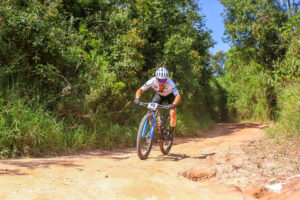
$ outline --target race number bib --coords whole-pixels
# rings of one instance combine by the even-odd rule
[[[158,105],[157,103],[152,102],[148,104],[147,108],[154,111],[157,109]]]

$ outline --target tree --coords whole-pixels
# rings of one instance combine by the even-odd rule
[[[279,33],[279,29],[287,20],[287,14],[283,9],[278,1],[279,0],[249,0],[245,1],[233,0],[219,0],[225,6],[224,21],[226,29],[227,40],[243,52],[244,59],[249,61],[254,58],[258,63],[263,65],[267,69],[272,69],[272,62],[283,59],[286,51],[286,47],[281,46],[282,40]]]

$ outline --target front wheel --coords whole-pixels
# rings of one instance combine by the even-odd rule
[[[161,134],[162,132],[160,143],[160,148],[161,152],[165,155],[168,154],[171,149],[173,142],[173,136],[170,129],[170,115],[168,114],[165,116],[164,117],[161,126]]]
[[[154,133],[151,137],[151,128],[153,123],[153,118],[150,114],[146,114],[141,121],[138,132],[137,139],[137,150],[139,158],[143,160],[147,158],[151,150],[152,146],[152,141]]]

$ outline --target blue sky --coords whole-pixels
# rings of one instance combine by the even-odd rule
[[[213,54],[221,50],[225,52],[230,49],[229,45],[228,44],[223,42],[221,37],[224,37],[224,30],[225,30],[223,22],[223,17],[220,15],[223,11],[223,5],[217,0],[199,0],[199,7],[202,8],[201,14],[206,16],[206,18],[205,23],[207,28],[212,31],[211,35],[214,41],[217,42],[214,47],[209,50]]]

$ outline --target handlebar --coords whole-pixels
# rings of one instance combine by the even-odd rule
[[[158,104],[159,109],[160,108],[167,109],[168,110],[169,108],[170,110],[169,105],[162,105]],[[138,105],[143,106],[147,108],[147,106],[152,102],[149,103],[141,102],[140,101]]]

